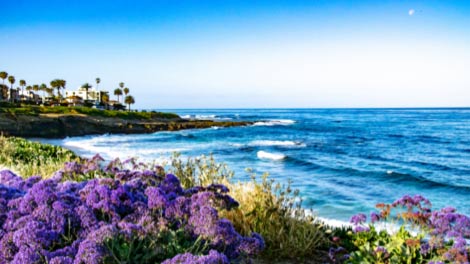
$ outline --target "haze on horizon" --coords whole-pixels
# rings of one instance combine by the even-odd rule
[[[216,1],[130,1],[52,0],[46,1],[18,0],[2,2],[0,20],[0,68],[30,84],[48,82],[55,78],[67,79],[67,89],[75,89],[85,82],[94,83],[96,76],[102,79],[100,87],[111,92],[123,80],[136,99],[136,108],[243,108],[278,107],[470,107],[470,1],[299,1],[295,0],[249,1],[236,0]]]

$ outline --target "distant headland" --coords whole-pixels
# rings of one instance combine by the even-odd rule
[[[60,79],[51,80],[49,86],[44,83],[29,85],[23,79],[19,81],[19,87],[15,88],[16,78],[3,70],[0,74],[2,81],[0,85],[0,133],[7,136],[54,138],[102,134],[127,134],[150,133],[161,131],[172,131],[185,129],[219,127],[242,126],[251,124],[251,122],[236,122],[205,120],[192,120],[182,118],[176,114],[141,110],[143,111],[131,110],[131,105],[135,103],[135,98],[129,94],[130,89],[125,86],[124,82],[120,82],[113,92],[117,100],[110,100],[109,92],[92,87],[89,83],[85,83],[75,91],[63,91],[66,87],[66,80]],[[102,79],[95,78],[97,88]],[[5,85],[6,79],[11,86]]]

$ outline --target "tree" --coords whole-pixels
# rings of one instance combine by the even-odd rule
[[[128,89],[127,87],[123,89],[124,94],[127,96],[129,93],[129,87]]]
[[[22,94],[23,96],[24,94],[24,88],[26,85],[26,81],[22,79],[19,81],[19,85],[21,86]]]
[[[36,92],[38,92],[40,90],[40,86],[36,84],[32,86],[32,90]]]
[[[8,96],[8,86],[3,84],[0,84],[0,95],[2,99],[6,99]]]
[[[65,89],[66,85],[66,80],[61,79],[60,78],[59,83],[60,88]],[[61,98],[60,94],[59,95]]]
[[[98,76],[95,80],[97,85],[96,88],[97,90],[98,88],[99,83],[100,85],[101,80]]]
[[[121,89],[120,88],[116,88],[114,91],[114,95],[118,96],[117,97],[117,101],[120,102],[120,100],[119,100],[121,95],[123,94]]]
[[[8,76],[8,73],[4,71],[0,72],[0,77],[3,81],[3,85],[4,84],[5,80]]]
[[[43,93],[43,97],[45,97],[45,93],[47,89],[47,85],[43,83],[39,86],[39,91],[40,89]]]
[[[8,75],[8,81],[9,81],[11,85],[10,90],[10,101],[13,102],[14,98],[12,96],[13,89],[13,85],[15,82],[16,81],[14,76],[10,75],[9,77]]]
[[[131,108],[130,110],[130,105],[135,103],[135,101],[133,97],[134,96],[129,95],[127,97],[126,95],[124,102],[125,100],[125,102],[129,107],[128,109],[130,112]]]
[[[29,86],[26,86],[25,90],[28,92],[29,96],[29,97],[28,101],[32,101],[29,99],[31,99],[31,95],[33,88],[31,85],[27,85]]]
[[[56,89],[57,89],[58,95],[59,100],[61,98],[60,89],[65,89],[66,83],[66,81],[62,79],[55,79],[50,82],[51,88]]]
[[[50,87],[53,89],[57,89],[59,91],[60,88],[59,87],[58,79],[55,79],[50,82]]]
[[[109,95],[107,94],[103,94],[102,97],[102,102],[106,104],[109,102]]]
[[[123,89],[125,85],[124,82],[120,82],[119,85],[120,88]]]
[[[88,83],[86,83],[82,85],[81,88],[85,89],[86,93],[86,97],[85,101],[89,100],[88,99],[88,91],[92,86]]]

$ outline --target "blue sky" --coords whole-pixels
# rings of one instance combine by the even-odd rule
[[[47,82],[54,78],[67,79],[67,89],[73,89],[98,77],[102,79],[101,87],[111,91],[123,80],[136,98],[138,108],[306,107],[415,107],[438,106],[470,106],[470,1],[294,1],[244,1],[240,0],[208,1],[166,1],[16,0],[3,2],[0,18],[0,68],[31,84]]]

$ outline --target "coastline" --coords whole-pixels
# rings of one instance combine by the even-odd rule
[[[244,126],[252,124],[254,122],[238,121],[240,122],[228,121],[196,120],[192,120],[180,118],[172,118],[166,119],[162,118],[144,119],[126,119],[115,117],[108,117],[92,116],[81,114],[41,114],[37,115],[0,113],[0,131],[3,135],[8,136],[46,138],[62,138],[74,136],[78,136],[108,134],[146,134],[161,131],[174,131],[188,129],[218,127],[223,127]]]

